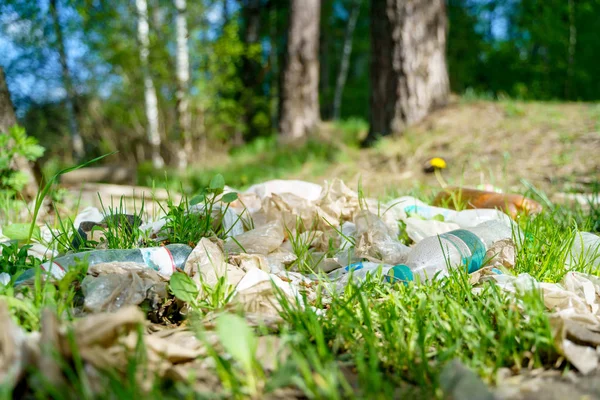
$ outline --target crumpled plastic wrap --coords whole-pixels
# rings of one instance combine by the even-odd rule
[[[356,226],[356,235],[357,241],[355,251],[355,256],[365,258],[370,261],[377,262],[381,262],[393,265],[403,263],[410,252],[410,248],[391,236],[388,228],[383,221],[374,214],[368,211],[361,211],[355,217],[354,222]]]
[[[280,221],[274,221],[245,232],[226,241],[224,247],[226,252],[230,254],[248,253],[249,254],[268,254],[280,247],[284,240],[284,229]]]
[[[88,268],[88,274],[83,280],[81,285],[84,296],[84,311],[98,313],[107,311],[112,312],[128,305],[138,305],[148,299],[153,308],[158,306],[167,296],[166,281],[155,271],[142,264],[130,262],[113,262],[93,265]]]

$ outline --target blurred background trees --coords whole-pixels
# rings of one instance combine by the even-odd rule
[[[600,80],[596,79],[600,55],[600,0],[448,0],[444,1],[346,0],[183,0],[4,0],[0,6],[0,64],[4,69],[20,123],[48,149],[44,157],[55,157],[66,162],[88,159],[117,149],[122,163],[163,162],[173,167],[202,162],[203,149],[234,147],[273,135],[303,136],[321,120],[357,118],[370,121],[373,134],[387,134],[417,120],[445,98],[443,55],[444,41],[449,88],[456,94],[471,93],[491,98],[503,95],[524,99],[591,101],[600,99]],[[417,79],[423,70],[435,66],[440,72],[435,82],[421,82],[429,100],[414,109],[408,92],[401,98],[387,97],[403,79]],[[429,35],[394,44],[391,28],[406,32],[437,26]],[[375,84],[382,84],[387,94],[380,98]],[[400,69],[380,62],[401,62]],[[386,116],[376,116],[373,110],[385,112]],[[402,7],[412,10],[408,14],[401,12]],[[380,82],[389,73],[389,81]]]

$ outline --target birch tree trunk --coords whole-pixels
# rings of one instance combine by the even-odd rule
[[[401,132],[409,125],[419,122],[433,110],[446,104],[449,92],[449,83],[445,56],[446,46],[447,23],[444,0],[379,0],[371,2],[371,76],[370,125],[369,133],[363,145],[369,145],[379,137],[395,132]]]
[[[60,24],[57,6],[57,0],[50,0],[49,6],[53,22],[54,31],[56,36],[57,46],[62,72],[62,77],[66,95],[67,116],[69,123],[69,129],[72,143],[73,155],[76,162],[80,162],[85,156],[85,151],[83,141],[80,134],[74,108],[75,94],[67,61],[63,35]]]
[[[280,98],[281,104],[281,114],[279,126],[283,141],[294,141],[304,138],[315,129],[320,121],[318,94],[319,76],[319,62],[318,55],[320,6],[320,0],[291,0],[290,21],[288,31],[287,57],[283,75],[282,90]]]
[[[354,0],[346,28],[340,67],[336,82],[336,86],[334,94],[333,109],[333,119],[337,121],[340,117],[342,95],[347,78],[349,66],[350,57],[352,50],[353,40],[353,36],[358,18],[361,4],[361,0]]]
[[[0,134],[4,134],[8,133],[9,128],[17,124],[17,121],[7,84],[5,79],[4,70],[0,66]],[[29,161],[22,156],[19,155],[14,158],[14,169],[21,171],[27,175],[28,181],[21,194],[26,200],[30,200],[36,197],[38,189],[38,184],[41,177],[36,172]]]
[[[149,56],[149,32],[147,0],[135,0],[137,15],[137,27],[138,39],[140,47],[140,59],[145,91],[145,107],[147,122],[147,131],[148,141],[151,147],[152,163],[154,168],[162,168],[164,165],[164,161],[160,153],[161,139],[159,131],[158,108],[158,104],[156,92],[150,72],[148,60]]]
[[[191,117],[189,111],[189,99],[188,95],[189,87],[189,55],[188,40],[187,17],[187,0],[175,0],[176,13],[176,65],[177,87],[176,95],[177,133],[181,141],[178,153],[178,165],[180,169],[185,169],[188,164],[188,158],[191,154],[192,150],[191,133]]]

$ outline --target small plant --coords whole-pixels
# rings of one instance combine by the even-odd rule
[[[24,128],[14,124],[7,133],[0,133],[0,191],[4,191],[13,196],[24,188],[28,181],[28,176],[22,171],[16,170],[15,161],[17,157],[22,157],[29,161],[35,161],[44,154],[44,148],[40,146],[35,138],[27,136]]]
[[[222,195],[226,184],[222,175],[218,174],[213,177],[208,187],[188,201],[187,197],[183,197],[179,204],[175,205],[170,197],[167,202],[167,210],[162,209],[166,214],[166,223],[162,231],[167,235],[167,240],[171,243],[184,243],[194,247],[199,240],[204,237],[216,236],[220,238],[226,238],[235,224],[241,219],[239,215],[233,225],[227,227],[224,219],[230,204],[238,199],[237,193],[230,192]]]
[[[39,266],[41,263],[38,259],[28,254],[28,250],[33,246],[27,245],[19,246],[18,242],[14,241],[7,244],[0,244],[1,251],[0,256],[0,273],[8,273],[12,278],[14,280],[16,276],[28,269]]]
[[[322,261],[326,254],[323,254],[319,259],[315,260],[312,252],[310,249],[316,239],[317,231],[316,232],[317,221],[315,220],[311,228],[307,230],[304,225],[304,223],[300,217],[297,217],[296,223],[295,232],[291,232],[286,225],[285,229],[294,253],[297,257],[292,265],[296,265],[300,272],[309,273],[314,273],[314,268]]]

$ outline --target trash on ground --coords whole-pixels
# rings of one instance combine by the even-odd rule
[[[84,296],[84,311],[95,313],[107,311],[111,312],[128,305],[138,305],[147,300],[151,309],[156,309],[167,297],[167,289],[166,280],[160,276],[158,272],[149,268],[144,264],[132,262],[110,262],[92,265],[88,269],[87,275],[83,280],[81,285]]]
[[[127,352],[135,348],[138,326],[146,324],[139,307],[162,312],[183,302],[172,297],[167,286],[174,273],[189,280],[198,299],[204,299],[216,290],[226,290],[226,307],[244,311],[250,324],[273,326],[281,322],[280,311],[292,307],[308,308],[317,297],[315,287],[322,282],[326,288],[319,296],[335,296],[352,281],[359,284],[367,280],[383,285],[391,283],[424,284],[436,275],[439,280],[449,275],[451,269],[465,267],[476,294],[481,283],[492,280],[503,291],[541,290],[551,318],[558,349],[583,374],[598,368],[596,348],[600,343],[600,278],[568,271],[560,285],[538,282],[525,273],[515,277],[510,270],[516,265],[517,245],[523,243],[523,235],[513,219],[519,212],[536,213],[542,211],[539,203],[521,196],[461,189],[460,195],[470,209],[460,211],[428,204],[407,195],[380,205],[375,199],[363,197],[336,179],[322,186],[300,181],[270,181],[252,187],[228,205],[217,200],[212,211],[227,233],[220,237],[201,237],[193,248],[185,244],[129,249],[103,249],[57,256],[56,252],[41,241],[33,246],[38,256],[54,255],[40,267],[57,280],[82,262],[88,264],[87,276],[81,282],[84,318],[72,324],[83,359],[90,368],[123,368]],[[64,350],[65,330],[47,313],[41,334],[27,334],[13,324],[0,302],[0,324],[6,327],[0,337],[0,377],[16,384],[28,366],[52,363],[49,359],[30,358],[27,352],[39,349],[41,337]],[[195,356],[205,354],[205,346],[188,330],[162,327],[142,335],[153,370],[160,376],[173,376],[183,380],[190,370],[207,368]],[[164,237],[167,218],[143,222],[133,215],[104,217],[97,209],[87,208],[75,220],[75,227],[85,234],[84,240],[95,240],[95,226],[104,229],[120,217],[125,231],[138,227],[156,241]],[[599,237],[590,233],[576,234],[565,268],[582,263],[598,268]],[[466,372],[466,380],[457,375],[447,375],[451,393],[475,383]],[[451,206],[458,189],[450,189],[437,196],[434,204]],[[205,204],[196,204],[188,210],[188,216],[203,215]],[[19,277],[17,284],[28,282],[36,275],[33,269]],[[7,274],[0,274],[0,282],[8,286],[12,278]],[[260,339],[263,347],[277,346],[268,339]],[[59,381],[65,377],[47,376],[49,380]],[[510,206],[503,212],[505,201]]]
[[[542,212],[542,206],[536,201],[520,195],[512,194],[505,194],[483,191],[475,189],[453,187],[444,190],[439,193],[434,200],[433,204],[438,206],[443,205],[450,207],[455,207],[459,204],[464,203],[469,208],[489,208],[493,209],[495,208],[503,210],[513,218],[516,218],[517,214],[521,212],[528,214],[536,214]]]

